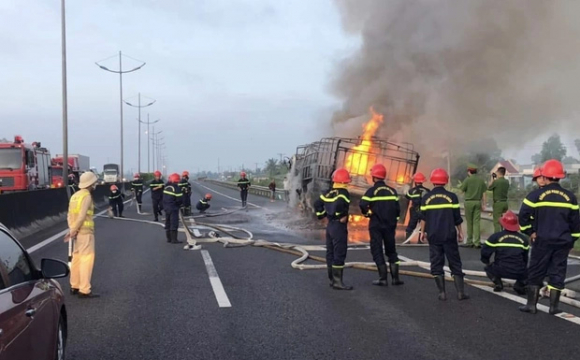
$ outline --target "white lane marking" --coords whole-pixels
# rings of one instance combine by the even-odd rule
[[[200,184],[199,182],[193,182],[196,184],[202,187],[215,193],[230,199],[239,202],[241,202],[241,200],[232,197],[215,190],[215,189],[210,188]],[[262,208],[262,207],[252,203],[248,202],[246,203],[249,205],[251,205],[257,208]]]
[[[219,277],[217,271],[207,250],[200,250],[207,270],[211,285],[213,289],[216,299],[218,303],[219,307],[231,307],[231,304]]]

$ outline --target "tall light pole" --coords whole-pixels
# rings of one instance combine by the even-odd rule
[[[148,163],[148,167],[147,165],[148,171],[149,174],[150,172],[150,145],[149,136],[150,138],[149,126],[156,123],[160,121],[160,119],[155,120],[152,122],[150,122],[149,117],[149,112],[147,115],[147,122],[141,122],[147,124],[147,135],[148,139],[147,144],[148,156],[147,154]]]
[[[157,153],[157,148],[156,150],[157,144],[157,139],[158,135],[162,133],[163,131],[161,130],[157,132],[156,133],[155,128],[153,125],[153,130],[150,139],[151,143],[152,141],[153,152],[152,156],[153,168],[157,168],[158,167],[158,163],[156,159]]]
[[[69,197],[71,196],[70,189],[68,185],[68,113],[67,90],[67,73],[66,50],[66,23],[65,0],[61,0],[61,36],[62,58],[62,120],[63,142],[63,183],[66,189],[67,195]]]
[[[157,101],[153,99],[149,99],[152,100],[152,101],[146,105],[141,105],[141,95],[142,94],[138,93],[138,105],[135,105],[130,103],[126,101],[124,101],[127,105],[138,108],[138,173],[141,173],[141,167],[140,169],[141,163],[141,123],[143,123],[141,120],[141,109],[152,105]]]
[[[122,64],[122,53],[120,50],[118,54],[119,60],[119,71],[112,70],[102,65],[97,62],[95,64],[104,70],[110,72],[119,74],[120,86],[120,172],[124,178],[124,150],[123,121],[123,83],[122,78],[123,74],[130,73],[138,70],[147,64],[144,62],[139,66],[127,71],[123,71]]]

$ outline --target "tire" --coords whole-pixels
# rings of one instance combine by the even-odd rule
[[[65,324],[64,321],[62,314],[59,319],[59,323],[58,326],[56,343],[55,350],[55,360],[65,360],[66,340]]]

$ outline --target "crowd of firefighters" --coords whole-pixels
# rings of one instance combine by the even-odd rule
[[[515,279],[514,292],[527,295],[527,305],[519,307],[522,312],[536,313],[539,294],[545,278],[548,278],[547,286],[550,291],[550,314],[560,313],[559,304],[561,292],[564,290],[568,256],[575,242],[580,236],[580,215],[578,202],[574,194],[562,187],[558,182],[566,176],[562,163],[556,160],[548,160],[534,172],[534,180],[539,186],[526,196],[518,215],[507,209],[507,190],[509,183],[503,177],[505,170],[499,169],[500,181],[493,181],[488,187],[482,179],[475,176],[477,169],[471,165],[468,169],[469,176],[460,188],[465,194],[465,216],[469,218],[467,246],[481,249],[481,258],[486,274],[494,282],[494,291],[503,291],[503,279]],[[411,202],[410,212],[411,218],[406,237],[411,236],[420,221],[419,241],[428,242],[431,268],[439,293],[438,299],[447,300],[444,266],[446,257],[453,278],[459,300],[470,299],[464,288],[464,274],[458,245],[463,242],[461,207],[457,195],[445,188],[449,181],[449,176],[446,170],[439,168],[431,172],[429,180],[435,188],[429,189],[423,186],[427,179],[421,172],[414,175],[414,186],[405,195]],[[374,185],[366,191],[359,204],[362,214],[369,218],[370,249],[380,277],[372,284],[382,286],[388,286],[388,272],[385,255],[388,260],[393,285],[402,285],[399,275],[399,260],[395,244],[395,234],[401,210],[397,190],[386,184],[387,170],[381,163],[371,167],[371,175]],[[329,283],[334,289],[351,290],[352,286],[344,285],[343,273],[347,252],[349,211],[351,199],[348,189],[351,178],[348,170],[341,168],[334,172],[332,178],[332,189],[321,195],[314,205],[316,214],[319,219],[327,218],[326,239],[326,254]],[[478,221],[486,190],[494,191],[494,217],[497,221],[494,233],[480,246],[479,224],[475,224],[474,218]]]

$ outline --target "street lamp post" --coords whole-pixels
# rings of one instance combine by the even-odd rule
[[[147,156],[148,164],[147,169],[148,167],[148,173],[150,173],[150,143],[149,138],[150,134],[149,130],[149,126],[156,123],[160,121],[160,119],[158,119],[152,122],[150,122],[149,117],[149,112],[147,115],[147,122],[141,122],[147,124],[147,137],[148,135],[147,148],[148,152]]]
[[[138,105],[134,105],[126,101],[124,101],[127,105],[138,108],[138,173],[141,173],[141,167],[140,169],[141,163],[141,123],[145,123],[141,121],[141,108],[143,108],[148,107],[152,105],[157,101],[153,99],[150,99],[154,101],[152,101],[146,105],[141,105],[141,95],[142,94],[138,93]]]
[[[157,148],[156,150],[157,144],[157,136],[163,132],[162,130],[161,130],[157,132],[156,133],[155,128],[153,125],[153,130],[151,135],[150,138],[151,144],[152,142],[153,152],[152,157],[153,167],[156,168],[158,167],[158,163],[156,159],[157,153]]]
[[[112,70],[102,65],[97,62],[95,64],[104,70],[110,72],[119,74],[120,86],[120,172],[124,178],[124,148],[123,141],[124,143],[123,128],[123,86],[122,75],[128,73],[136,71],[142,68],[147,63],[143,62],[139,66],[127,71],[123,71],[122,64],[122,53],[123,52],[119,51],[119,71]],[[124,181],[123,183],[123,190],[124,188]]]
[[[71,196],[70,189],[68,185],[68,113],[67,90],[67,73],[66,50],[66,23],[65,0],[61,0],[61,36],[62,58],[62,120],[63,142],[63,186],[65,186],[68,198]]]

